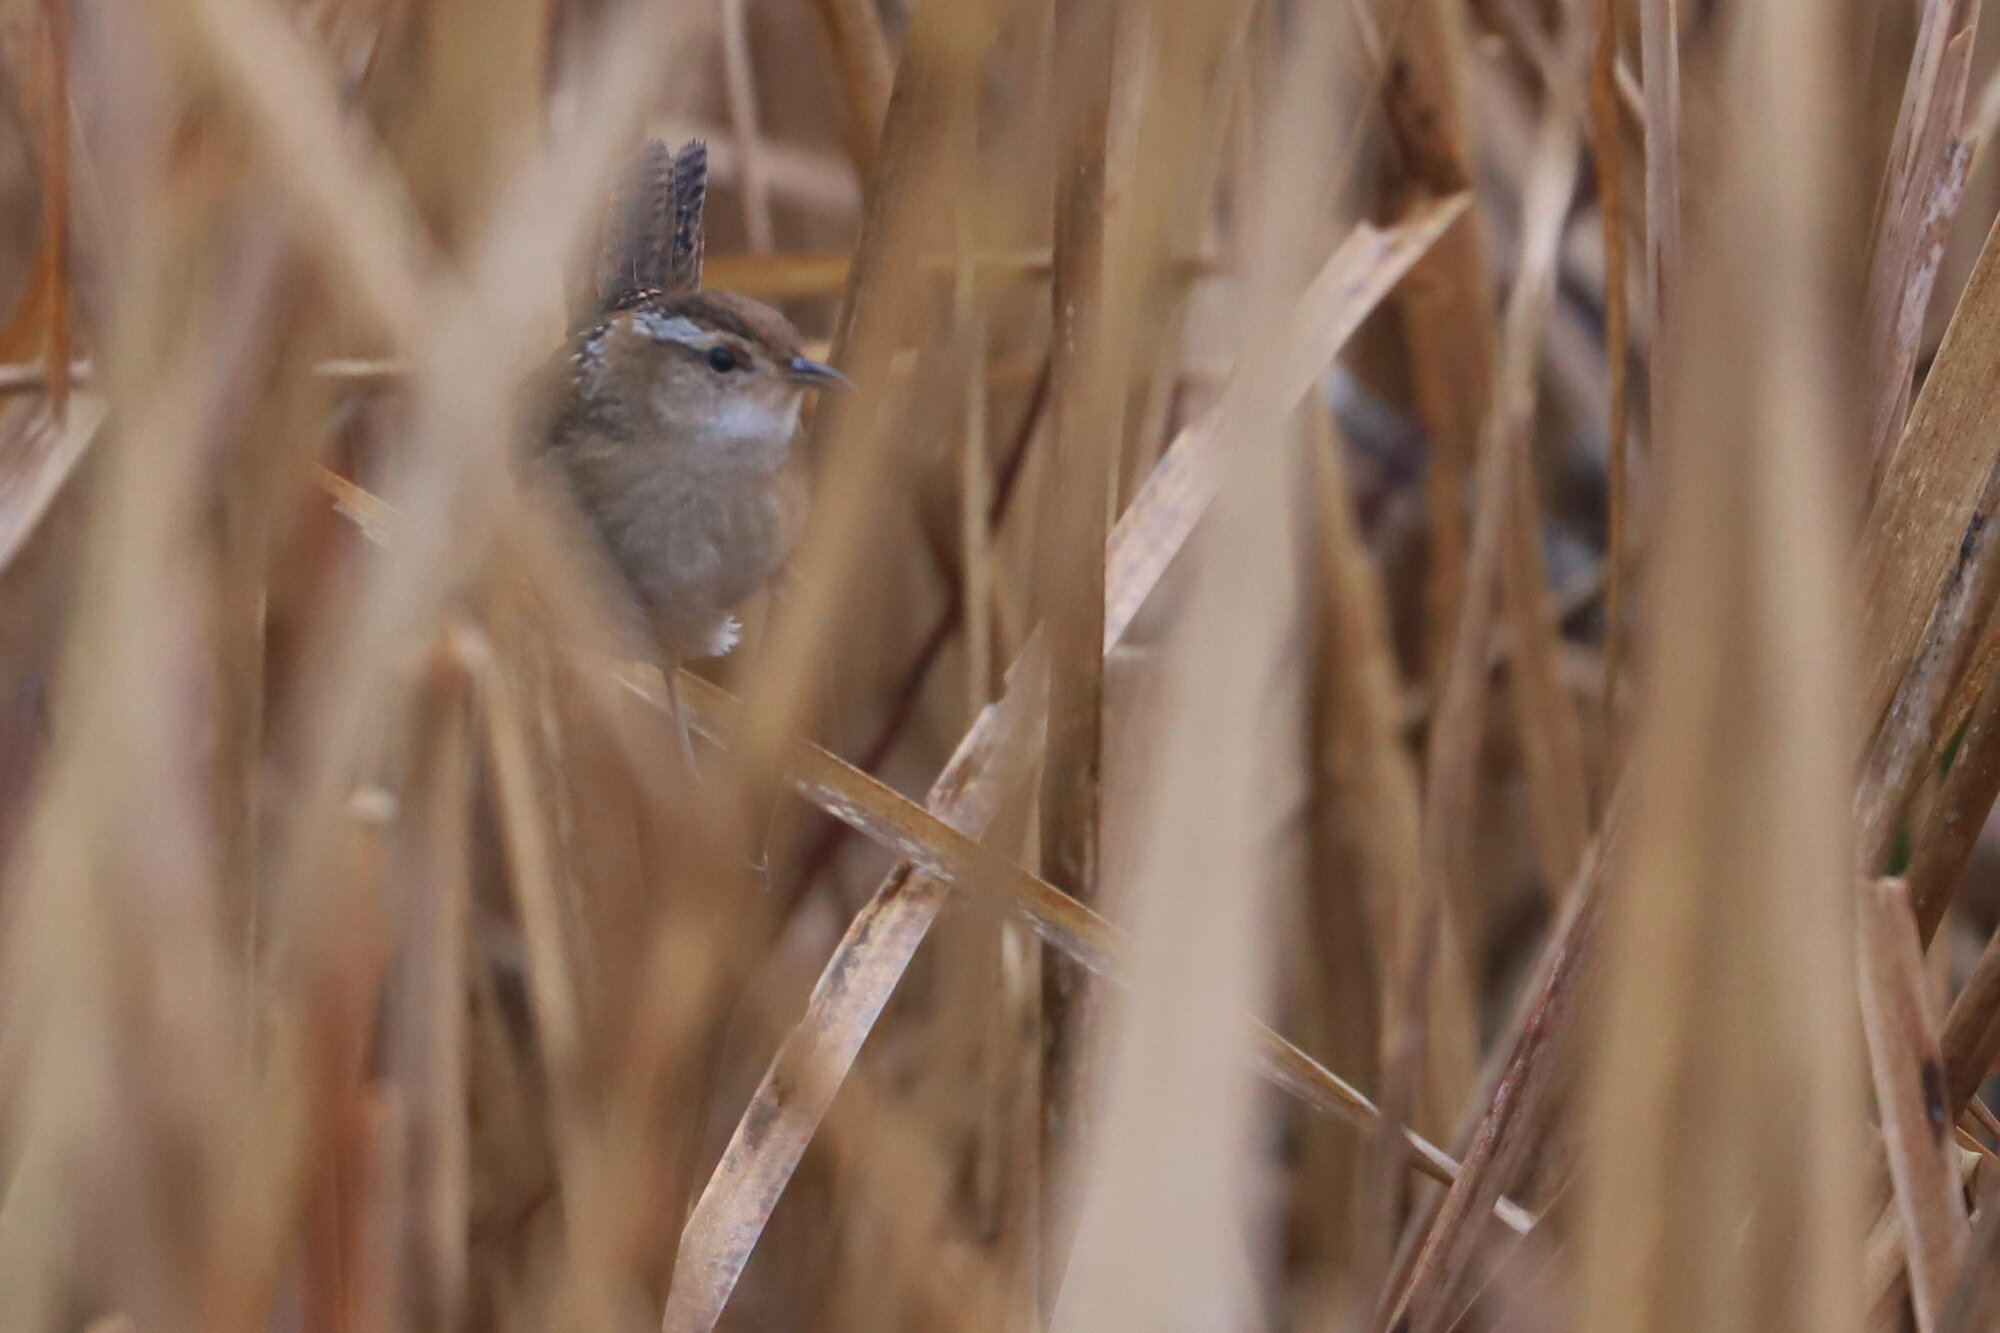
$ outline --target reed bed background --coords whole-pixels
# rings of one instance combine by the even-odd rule
[[[0,1329],[111,1333],[454,1330],[1954,1330],[2000,1328],[2000,1125],[1980,1093],[2000,1049],[2000,501],[2000,49],[1970,0],[0,0]],[[745,612],[746,643],[679,681],[702,769],[690,777],[659,668],[637,659],[571,523],[516,478],[522,420],[587,280],[612,181],[645,137],[710,144],[707,284],[778,302],[855,386],[818,404],[797,447],[812,509],[787,573]]]

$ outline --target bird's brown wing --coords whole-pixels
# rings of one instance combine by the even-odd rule
[[[706,143],[695,139],[673,153],[662,140],[652,140],[634,158],[616,192],[606,219],[595,278],[600,312],[626,308],[646,298],[694,291],[699,287],[702,267],[707,163]]]
[[[705,206],[708,171],[706,141],[696,139],[683,146],[673,161],[672,184],[673,228],[669,245],[663,290],[669,293],[692,292],[701,286],[705,239]]]

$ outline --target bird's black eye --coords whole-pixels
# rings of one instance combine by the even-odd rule
[[[712,370],[720,374],[727,374],[737,369],[740,363],[738,357],[729,347],[717,346],[710,349],[707,355],[707,361]]]

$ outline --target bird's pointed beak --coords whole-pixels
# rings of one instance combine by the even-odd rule
[[[792,357],[788,365],[786,377],[794,382],[814,386],[828,386],[851,387],[851,381],[838,369],[801,355]]]

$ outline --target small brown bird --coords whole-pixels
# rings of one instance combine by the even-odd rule
[[[844,379],[836,370],[805,357],[800,334],[780,312],[740,295],[700,290],[707,151],[699,140],[672,154],[656,140],[642,152],[614,209],[599,264],[595,307],[574,329],[563,359],[552,367],[553,395],[538,455],[559,478],[648,619],[668,671],[687,659],[726,654],[739,636],[735,610],[771,578],[788,554],[797,524],[786,469],[805,394]]]

